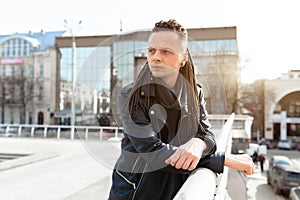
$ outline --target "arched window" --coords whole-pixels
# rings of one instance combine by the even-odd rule
[[[44,116],[43,112],[39,112],[38,115],[38,124],[44,124]]]
[[[2,54],[2,57],[13,57],[28,56],[32,55],[33,45],[28,41],[24,39],[20,38],[12,38],[14,39],[10,39],[5,42],[0,46]]]

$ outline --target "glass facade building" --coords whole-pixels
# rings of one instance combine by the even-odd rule
[[[76,63],[77,81],[78,87],[85,85],[89,88],[96,91],[98,101],[93,107],[97,107],[95,113],[110,112],[109,110],[101,110],[102,92],[109,96],[104,101],[110,102],[109,98],[116,84],[121,88],[134,80],[141,66],[146,62],[147,50],[147,42],[151,31],[145,30],[143,31],[135,31],[118,35],[90,36],[84,36],[76,37]],[[188,47],[193,59],[196,69],[197,78],[207,95],[208,109],[211,113],[220,114],[231,113],[234,108],[229,102],[236,101],[238,93],[237,88],[240,79],[239,56],[236,34],[236,27],[220,27],[218,28],[199,28],[188,30],[190,37],[189,45]],[[72,50],[71,43],[72,37],[56,37],[57,47],[61,54],[60,69],[61,80],[70,82],[72,79]],[[226,95],[228,99],[224,99]]]

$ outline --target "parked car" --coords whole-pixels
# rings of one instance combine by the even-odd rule
[[[266,145],[268,149],[273,149],[277,148],[277,142],[274,140],[266,140],[265,145]]]
[[[282,193],[286,195],[288,195],[290,191],[290,189],[296,186],[300,186],[300,169],[298,169],[288,157],[284,156],[272,156],[269,162],[269,168],[267,172],[267,182],[272,186],[275,193],[278,194]]]
[[[291,140],[280,140],[277,145],[278,150],[279,149],[283,149],[292,150],[297,148],[297,143]]]
[[[269,160],[269,171],[273,166],[278,165],[287,165],[292,166],[294,165],[291,159],[290,160],[287,156],[279,155],[273,155]]]
[[[17,134],[15,133],[0,133],[0,137],[17,137]]]
[[[300,142],[297,142],[297,150],[300,151]]]
[[[289,196],[291,200],[300,200],[300,186],[296,187],[291,188]]]

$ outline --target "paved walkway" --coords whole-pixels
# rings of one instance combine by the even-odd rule
[[[111,166],[117,156],[116,151],[111,147],[115,145],[108,142],[94,142],[88,143],[77,140],[36,139],[16,138],[0,138],[0,153],[30,154],[27,156],[8,161],[0,162],[0,200],[71,200],[82,199],[86,200],[99,199],[107,199],[110,184]]]
[[[111,172],[114,164],[119,152],[119,143],[107,141],[87,141],[63,139],[41,139],[19,138],[0,138],[0,153],[30,154],[30,155],[7,161],[0,162],[0,199],[5,200],[103,200],[107,199],[109,189],[111,185]],[[278,199],[278,197],[272,196],[265,196],[265,192],[272,189],[267,185],[265,172],[261,173],[258,165],[253,175],[245,176],[238,172],[234,171],[230,171],[228,185],[230,198],[233,200],[242,200],[246,199],[253,200]],[[230,196],[230,191],[236,194]],[[267,170],[267,162],[265,168]]]

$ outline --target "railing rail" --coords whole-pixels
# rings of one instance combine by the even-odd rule
[[[200,168],[194,171],[193,172],[181,188],[173,200],[200,200],[198,199],[205,200],[222,200],[226,199],[227,194],[226,189],[228,177],[228,168],[225,167],[223,173],[217,177],[215,173],[208,169],[204,168]],[[220,151],[228,153],[231,149],[231,129],[234,119],[235,114],[233,112],[229,117],[219,133],[216,136],[217,147],[217,151]],[[201,193],[198,191],[201,190]]]
[[[74,139],[76,134],[80,139],[89,139],[90,135],[93,134],[98,136],[101,141],[105,133],[109,132],[112,137],[118,138],[120,137],[119,132],[124,129],[122,127],[102,126],[82,126],[60,125],[40,125],[18,124],[0,124],[0,131],[4,136],[11,137],[15,137],[13,136],[20,137],[34,137],[41,137],[46,138],[55,136],[58,139],[62,138],[62,134],[66,135],[65,139],[66,138],[70,139]]]

